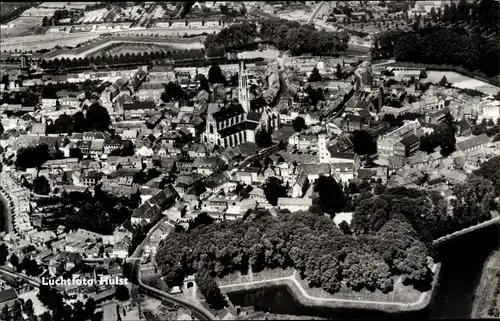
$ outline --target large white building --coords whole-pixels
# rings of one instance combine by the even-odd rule
[[[405,139],[413,135],[418,138],[423,135],[423,129],[421,125],[418,120],[409,121],[402,126],[385,135],[379,137],[377,141],[378,156],[385,157],[400,156],[405,157],[399,153],[398,146],[403,140],[406,145],[407,141]],[[415,146],[407,146],[412,148]]]

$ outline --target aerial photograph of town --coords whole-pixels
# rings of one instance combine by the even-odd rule
[[[500,0],[363,0],[359,1],[272,1],[0,2],[0,321],[314,320],[500,319]]]

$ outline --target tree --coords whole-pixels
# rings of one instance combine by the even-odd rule
[[[16,300],[14,303],[12,310],[13,310],[13,317],[14,321],[24,321],[24,318],[22,314],[22,306],[19,300]]]
[[[172,82],[169,82],[165,87],[165,91],[162,93],[161,98],[163,102],[169,102],[178,100],[182,98],[183,98],[184,94],[183,90],[181,89],[180,85]]]
[[[0,265],[5,265],[5,264],[7,261],[8,253],[9,255],[8,249],[5,243],[1,243],[3,244],[0,244]]]
[[[9,305],[4,305],[0,313],[0,319],[3,320],[8,321],[12,320],[12,316],[13,317],[9,308]]]
[[[341,79],[343,78],[343,74],[342,69],[340,64],[339,63],[336,65],[336,69],[335,74],[336,79]]]
[[[273,144],[272,138],[269,132],[266,130],[261,129],[261,130],[257,132],[256,137],[256,143],[258,147],[262,147],[264,148],[272,146]]]
[[[207,302],[213,309],[218,310],[222,309],[226,304],[224,297],[221,292],[214,278],[210,276],[210,274],[207,270],[203,269],[196,274],[195,279],[197,285],[200,291],[205,298]]]
[[[352,136],[352,142],[354,146],[354,150],[356,154],[361,155],[366,155],[366,154],[370,155],[376,153],[377,149],[377,144],[373,138],[368,132],[364,130],[355,131]]]
[[[44,195],[48,195],[50,191],[50,186],[49,182],[46,177],[42,175],[43,176],[37,176],[33,181],[33,192],[37,194]]]
[[[18,267],[20,262],[19,263],[19,259],[17,255],[16,254],[12,254],[9,261],[12,266],[17,268]]]
[[[347,235],[352,235],[352,231],[351,230],[348,223],[344,220],[339,224],[339,228],[343,231],[342,232]]]
[[[198,214],[194,220],[190,222],[189,223],[189,231],[194,229],[199,226],[204,225],[208,225],[213,223],[214,221],[215,220],[206,213],[207,212],[203,212],[199,214]]]
[[[83,159],[83,155],[81,151],[78,147],[74,147],[76,148],[70,148],[69,151],[69,157],[72,158],[78,158],[79,160]]]
[[[443,76],[439,82],[439,84],[438,82],[439,86],[447,86],[448,82],[447,78],[445,77],[447,76]]]
[[[109,115],[107,109],[101,106],[97,103],[92,104],[87,112],[86,119],[87,124],[89,124],[90,128],[94,130],[101,131],[106,131],[109,127],[111,123],[111,120]]]
[[[221,84],[225,85],[226,83],[226,79],[224,75],[222,74],[222,70],[218,64],[213,64],[210,68],[208,74],[208,81],[212,84]]]
[[[304,118],[300,116],[297,116],[293,121],[293,125],[294,129],[296,132],[300,132],[305,129],[307,128]]]
[[[266,198],[271,205],[276,206],[277,204],[278,198],[282,197],[286,197],[287,193],[287,191],[282,181],[275,177],[269,177],[263,186],[263,190],[266,197]]]
[[[315,67],[314,67],[311,73],[311,74],[308,79],[309,82],[315,82],[322,81],[323,79],[319,72],[319,70]]]
[[[115,294],[115,298],[120,301],[126,301],[130,299],[130,296],[128,288],[124,285],[119,285],[116,287]]]
[[[325,176],[321,175],[315,182],[314,191],[319,195],[312,201],[320,206],[325,213],[329,213],[333,214],[336,213],[341,212],[345,204],[344,194],[343,193],[342,186],[336,182],[334,178],[330,176]]]
[[[28,299],[25,303],[23,309],[24,313],[30,318],[34,315],[34,310],[33,303],[31,299]]]
[[[438,17],[436,10],[433,6],[430,11],[430,16],[433,21],[437,21]]]
[[[48,17],[46,16],[44,16],[42,20],[42,26],[46,27],[47,25],[48,27]]]

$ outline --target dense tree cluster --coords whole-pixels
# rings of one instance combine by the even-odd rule
[[[206,48],[208,56],[220,55],[222,49],[241,46],[246,44],[253,43],[258,34],[256,25],[245,21],[241,23],[232,25],[228,27],[221,30],[218,34],[212,35],[208,35],[205,40],[205,48]],[[212,54],[208,54],[209,53],[214,53]]]
[[[5,264],[7,262],[7,258],[9,254],[8,248],[7,247],[5,243],[1,243],[3,244],[0,244],[0,266]]]
[[[278,218],[262,215],[249,222],[238,221],[199,226],[188,233],[184,232],[173,232],[162,242],[156,257],[163,274],[171,285],[180,285],[185,275],[200,272],[200,265],[211,272],[212,276],[222,276],[237,271],[246,272],[250,266],[255,273],[265,268],[278,268],[295,267],[312,287],[320,287],[332,294],[340,289],[342,280],[352,289],[359,290],[364,288],[381,290],[388,293],[392,288],[395,275],[404,275],[406,284],[429,285],[431,273],[427,265],[427,256],[425,246],[417,240],[414,232],[409,224],[395,219],[387,222],[378,232],[371,235],[363,235],[359,238],[345,234],[329,219],[321,215],[307,212],[279,214]]]
[[[436,128],[434,132],[430,134],[426,134],[420,137],[420,150],[425,152],[430,153],[434,152],[434,149],[439,146],[441,154],[445,157],[449,156],[452,153],[456,150],[456,140],[455,136],[456,130],[456,125],[451,115],[447,113],[442,123]]]
[[[49,311],[44,312],[40,317],[41,320],[46,321],[46,320],[53,321],[70,321],[68,320],[80,321],[92,319],[96,308],[96,303],[92,298],[88,298],[84,305],[80,300],[71,305],[65,304],[63,295],[55,288],[44,285],[41,285],[37,297],[40,301]]]
[[[28,168],[39,167],[44,163],[51,158],[49,149],[48,145],[44,144],[40,144],[34,147],[29,147],[21,148],[17,151],[15,165],[18,168],[24,169]]]
[[[71,115],[63,114],[59,116],[53,124],[47,127],[47,133],[64,133],[83,132],[95,130],[100,131],[106,131],[109,127],[111,123],[111,119],[106,108],[103,107],[97,103],[93,103],[87,110],[86,115],[81,111]]]
[[[293,127],[296,132],[300,132],[305,129],[307,129],[307,126],[305,121],[303,117],[299,116],[295,118],[292,123]]]
[[[351,140],[354,146],[354,152],[359,155],[371,155],[377,152],[377,146],[376,141],[371,134],[364,130],[360,130],[358,131],[354,131],[351,136]]]
[[[68,229],[73,230],[81,228],[94,232],[106,235],[112,234],[115,228],[123,223],[130,218],[133,210],[139,206],[141,198],[134,194],[132,198],[124,197],[116,197],[110,194],[103,192],[96,188],[94,198],[90,192],[81,193],[79,192],[71,192],[62,196],[60,206],[54,210],[54,219],[59,220],[53,225],[65,222],[64,224]]]
[[[346,203],[342,185],[335,181],[333,177],[329,176],[325,176],[321,175],[315,182],[314,187],[314,192],[316,192],[316,197],[313,198],[313,203],[318,206],[322,213],[327,213],[332,214],[342,212]]]
[[[318,31],[311,25],[303,25],[298,22],[281,19],[269,19],[262,22],[260,33],[262,40],[274,43],[279,50],[286,51],[290,50],[292,55],[300,55],[304,53],[310,53],[314,55],[329,55],[338,53],[346,50],[349,37],[346,33],[341,33],[325,31]]]
[[[41,175],[43,176],[37,176],[33,181],[33,192],[37,194],[46,195],[48,195],[50,191],[50,184],[48,180],[45,176]]]
[[[256,143],[258,147],[262,147],[265,148],[269,147],[273,145],[273,141],[271,135],[267,130],[261,129],[256,134]]]
[[[485,179],[490,181],[493,186],[495,190],[496,195],[500,195],[500,156],[496,156],[481,164],[480,168],[475,171],[474,170],[474,174],[479,176]]]
[[[497,76],[500,72],[500,62],[497,58],[500,54],[500,46],[498,39],[500,4],[493,0],[482,0],[472,3],[463,0],[458,4],[446,5],[442,13],[434,18],[441,20],[440,24],[447,23],[448,29],[438,25],[427,24],[422,27],[416,27],[414,31],[409,32],[403,31],[392,31],[378,34],[377,45],[373,50],[373,56],[389,57],[393,55],[397,61],[402,61],[429,64],[437,64],[461,66],[471,71],[477,71],[476,74],[491,77]]]
[[[417,234],[418,239],[427,244],[436,239],[460,229],[479,223],[490,217],[489,210],[493,208],[492,199],[492,184],[486,180],[481,180],[476,177],[470,177],[467,181],[454,187],[453,191],[457,199],[453,217],[449,215],[447,202],[435,191],[428,192],[423,190],[410,189],[402,187],[392,188],[387,188],[377,195],[360,200],[354,211],[351,227],[355,234],[369,234],[376,233],[388,221],[395,218],[403,220],[409,223]]]
[[[282,181],[276,177],[269,177],[266,181],[263,186],[263,190],[267,200],[271,205],[276,206],[277,204],[278,198],[287,196],[287,188],[284,186]]]
[[[162,93],[161,98],[163,102],[169,102],[173,101],[182,100],[186,98],[186,94],[182,89],[179,83],[169,82],[165,87],[165,91]]]

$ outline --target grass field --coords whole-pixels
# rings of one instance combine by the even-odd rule
[[[484,318],[488,317],[488,311],[492,306],[496,306],[500,311],[500,304],[499,295],[495,295],[498,279],[497,274],[500,269],[500,251],[495,251],[489,258],[485,264],[481,278],[475,294],[475,300],[472,311],[471,318]],[[494,300],[496,304],[492,304],[492,300]]]
[[[493,95],[500,91],[500,88],[482,81],[466,76],[460,74],[452,71],[427,71],[427,77],[424,81],[432,82],[433,83],[437,83],[441,80],[444,75],[447,79],[454,87],[463,88],[475,89],[479,91],[483,92],[487,94]]]

